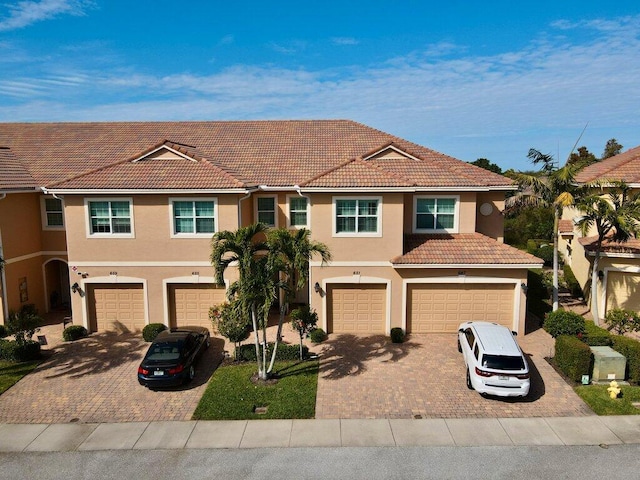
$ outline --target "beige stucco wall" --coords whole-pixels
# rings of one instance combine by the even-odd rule
[[[503,213],[505,206],[505,197],[504,192],[481,192],[477,194],[476,203],[476,212],[475,216],[476,220],[476,231],[499,241],[504,241],[504,217]],[[492,205],[492,212],[488,215],[482,214],[480,210],[484,203]]]
[[[41,194],[35,193],[10,193],[0,200],[0,231],[3,255],[6,263],[3,274],[6,285],[6,291],[0,290],[2,298],[6,297],[7,311],[3,307],[0,316],[0,321],[4,321],[5,316],[12,310],[19,310],[23,304],[34,304],[41,315],[49,309],[45,284],[45,273],[44,264],[51,258],[66,259],[66,238],[64,230],[43,230],[41,210]],[[24,283],[26,279],[27,293],[27,300],[22,302],[20,285]]]

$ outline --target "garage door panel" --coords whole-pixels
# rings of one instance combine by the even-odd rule
[[[499,323],[512,328],[514,315],[514,286],[509,284],[495,284],[441,285],[416,284],[408,286],[408,309],[407,316],[408,322],[407,331],[415,333],[440,333],[455,332],[461,322],[471,320],[481,320]]]
[[[354,333],[365,334],[385,332],[386,318],[386,285],[333,285],[329,287],[328,296],[328,331],[335,333]]]
[[[143,285],[97,285],[90,288],[90,324],[92,329],[99,332],[112,331],[125,331],[134,332],[142,330],[146,322]]]
[[[226,290],[213,284],[177,284],[169,286],[169,293],[170,325],[176,327],[191,325],[200,326],[207,328],[212,329],[211,321],[209,318],[209,311],[210,307],[223,303],[226,299]]]

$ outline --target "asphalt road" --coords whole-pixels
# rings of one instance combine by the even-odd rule
[[[308,448],[209,450],[102,451],[98,452],[38,453],[12,453],[0,454],[0,479],[31,479],[35,480],[58,479],[72,480],[79,479],[226,479],[350,479],[511,479],[632,479],[637,479],[640,471],[640,445],[604,446],[514,447],[346,448]]]

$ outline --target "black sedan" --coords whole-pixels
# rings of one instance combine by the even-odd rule
[[[210,345],[210,334],[208,328],[193,326],[187,326],[160,332],[154,340],[148,350],[138,369],[138,380],[140,384],[152,389],[162,387],[177,386],[191,381],[195,375],[195,365],[202,354]]]

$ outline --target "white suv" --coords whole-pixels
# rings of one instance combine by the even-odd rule
[[[480,393],[506,397],[517,396],[523,397],[528,395],[530,387],[530,377],[528,365],[522,351],[514,338],[515,333],[510,331],[507,327],[494,323],[476,321],[461,323],[458,330],[458,350],[463,353],[466,369],[466,381],[469,389],[474,389]]]

